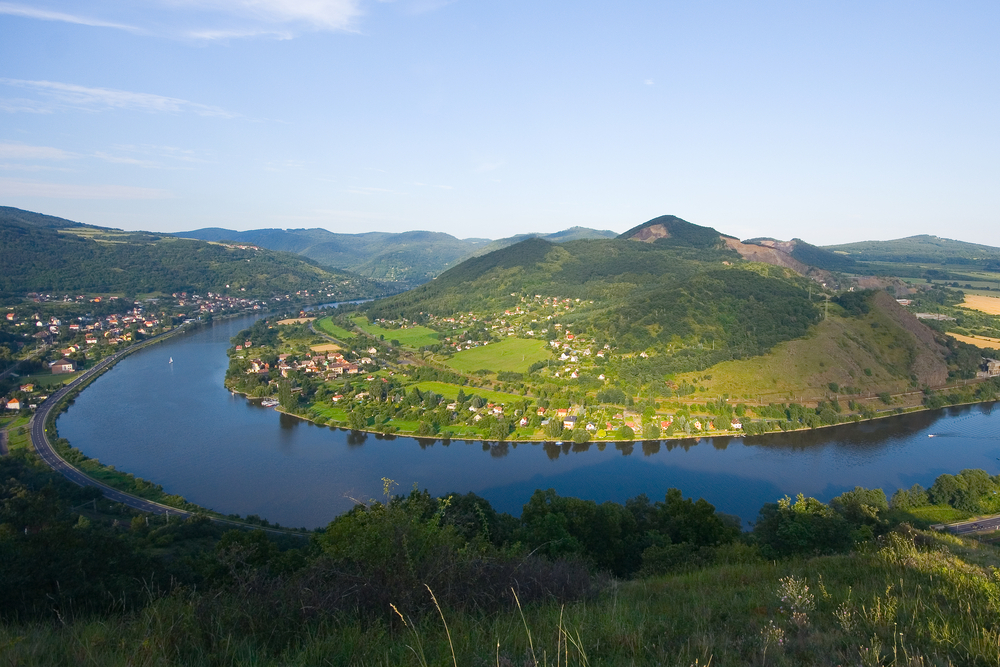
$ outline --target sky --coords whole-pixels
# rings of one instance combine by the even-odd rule
[[[237,229],[322,227],[334,232],[433,230],[465,238],[499,238],[526,232],[553,232],[576,225],[619,232],[666,213],[739,237],[799,238],[820,245],[928,234],[1000,246],[1000,2],[772,2],[659,1],[546,3],[535,0],[0,0],[0,203],[101,226],[169,232],[211,227]]]

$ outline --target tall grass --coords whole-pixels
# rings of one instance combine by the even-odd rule
[[[809,559],[726,564],[672,576],[608,584],[599,598],[568,603],[546,602],[521,605],[514,595],[509,609],[483,613],[456,610],[434,603],[429,613],[415,614],[397,604],[397,613],[363,621],[350,614],[306,616],[290,624],[291,609],[257,609],[233,592],[210,596],[188,591],[153,600],[139,612],[52,625],[0,625],[0,661],[20,665],[444,665],[551,666],[590,665],[776,665],[997,665],[1000,661],[1000,559],[995,548],[957,538],[914,531],[895,532],[854,554]]]

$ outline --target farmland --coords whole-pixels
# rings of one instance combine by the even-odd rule
[[[991,296],[987,296],[966,294],[964,302],[960,304],[962,307],[981,311],[993,315],[1000,315],[1000,298]]]

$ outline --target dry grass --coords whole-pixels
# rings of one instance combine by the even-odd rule
[[[959,306],[971,309],[978,310],[993,315],[1000,315],[1000,298],[989,296],[976,295],[966,294],[964,302]]]
[[[1000,345],[1000,339],[981,336],[967,336],[951,332],[948,332],[948,335],[961,342],[973,345],[982,348],[994,348]]]
[[[293,318],[281,320],[277,322],[278,325],[282,325],[299,324],[312,321],[316,319],[315,317],[303,317],[299,318]]]
[[[333,352],[342,349],[341,347],[335,344],[329,343],[330,344],[315,345],[310,347],[311,350],[315,352]]]

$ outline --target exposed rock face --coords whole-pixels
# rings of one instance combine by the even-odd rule
[[[873,299],[874,305],[886,314],[901,328],[914,337],[916,354],[910,365],[911,372],[916,376],[919,384],[933,387],[945,384],[949,375],[945,360],[948,350],[936,340],[934,331],[922,323],[911,313],[898,304],[893,297],[883,291],[876,293]]]
[[[749,261],[760,262],[791,269],[804,276],[810,268],[806,265],[792,257],[784,250],[770,245],[745,244],[734,237],[722,236],[722,239],[728,247],[736,251],[745,259]]]
[[[670,238],[671,234],[663,224],[654,224],[641,229],[631,236],[631,240],[635,240],[650,243],[662,238]]]

